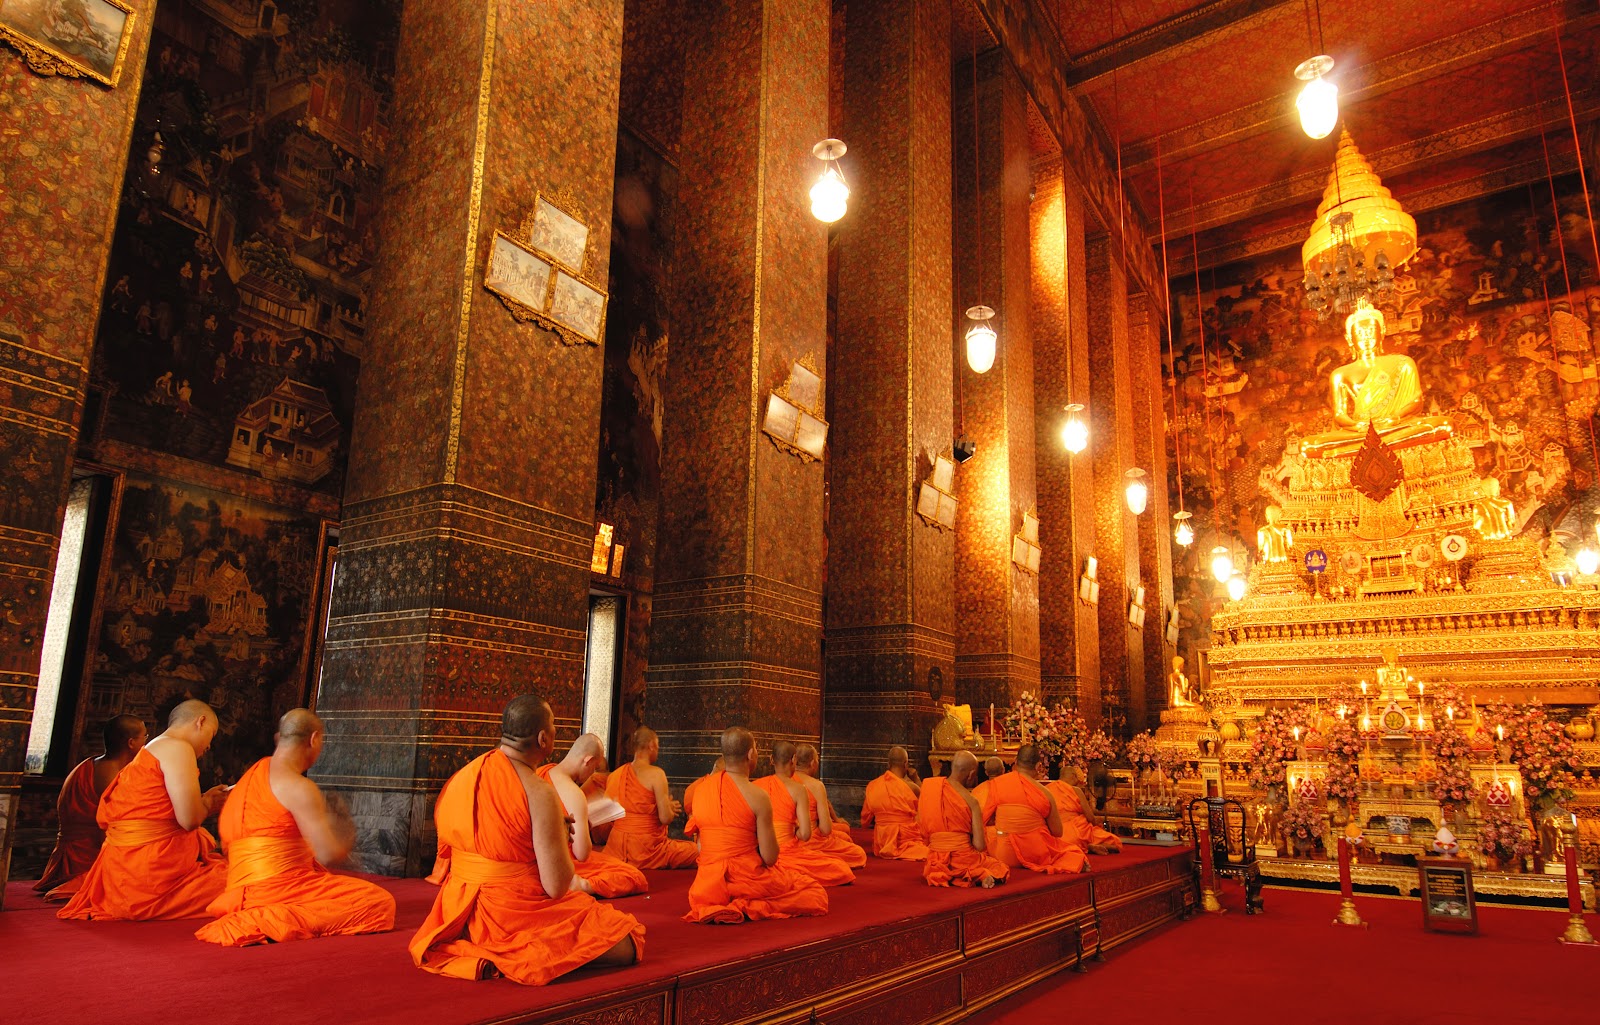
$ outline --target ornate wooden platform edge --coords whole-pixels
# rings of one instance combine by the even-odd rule
[[[1195,902],[1191,854],[1185,847],[1164,858],[1088,876],[1062,877],[1059,883],[1020,894],[994,890],[991,898],[964,907],[829,937],[751,961],[709,967],[662,980],[498,1020],[493,1025],[945,1025],[951,1024],[1065,968],[1082,967],[1112,948],[1187,916]]]

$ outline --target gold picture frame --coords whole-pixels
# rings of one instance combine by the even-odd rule
[[[514,231],[496,229],[490,238],[482,286],[496,296],[518,322],[533,322],[552,331],[567,345],[597,345],[603,340],[608,303],[607,293],[534,247],[530,240],[537,215],[531,215]]]
[[[525,223],[526,240],[530,248],[577,276],[584,273],[590,227],[569,209],[577,205],[565,194],[552,195],[536,190],[533,212]]]
[[[131,40],[136,11],[120,0],[80,0],[69,14],[65,0],[0,0],[0,40],[18,52],[30,69],[39,75],[86,78],[111,88],[117,85]]]

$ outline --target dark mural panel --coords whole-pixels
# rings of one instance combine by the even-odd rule
[[[1419,366],[1426,413],[1451,417],[1456,433],[1472,444],[1479,474],[1497,478],[1515,506],[1521,528],[1575,553],[1600,503],[1595,487],[1594,414],[1598,395],[1595,322],[1600,306],[1589,221],[1576,177],[1556,181],[1556,204],[1544,183],[1420,214],[1418,254],[1396,277],[1396,300],[1382,307],[1387,319],[1386,350],[1410,355]],[[1284,478],[1279,466],[1287,447],[1330,426],[1328,372],[1349,361],[1341,317],[1321,322],[1305,308],[1298,248],[1202,272],[1204,363],[1193,277],[1173,281],[1179,424],[1167,436],[1181,444],[1184,506],[1193,513],[1197,539],[1188,549],[1174,547],[1176,593],[1183,621],[1182,652],[1206,641],[1219,590],[1208,569],[1211,547],[1231,536],[1253,554],[1256,531]],[[1177,483],[1172,470],[1173,509],[1178,509]]]

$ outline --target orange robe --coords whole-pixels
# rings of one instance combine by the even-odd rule
[[[804,842],[806,846],[829,855],[839,860],[852,870],[860,870],[867,865],[867,854],[861,846],[853,842],[846,824],[837,818],[833,819],[831,833],[824,835],[818,832],[819,817],[817,798],[808,791],[808,805],[812,828],[810,840]]]
[[[648,892],[648,880],[638,868],[591,845],[590,856],[582,861],[573,853],[575,873],[583,877],[597,897],[613,898]],[[539,767],[536,772],[548,782],[555,765],[550,763]]]
[[[906,782],[891,772],[887,771],[867,785],[861,815],[861,826],[874,828],[874,854],[879,858],[921,861],[928,856],[927,838],[917,823],[917,795]]]
[[[207,906],[225,889],[227,864],[215,851],[215,841],[205,829],[184,830],[177,822],[160,763],[147,749],[141,749],[131,763],[110,783],[100,801],[96,821],[106,833],[105,842],[76,895],[57,915],[63,919],[106,920],[151,920],[207,917]]]
[[[966,800],[951,787],[947,777],[935,777],[923,781],[918,804],[918,823],[929,839],[929,853],[924,864],[924,880],[931,886],[978,886],[986,876],[1003,883],[1009,873],[1009,867],[990,855],[972,847],[972,815]]]
[[[1062,781],[1052,781],[1047,786],[1057,803],[1063,826],[1063,839],[1075,842],[1086,849],[1091,845],[1108,847],[1112,852],[1119,852],[1122,847],[1121,840],[1114,834],[1094,824],[1086,813],[1076,788]]]
[[[1063,827],[1063,837],[1053,836],[1048,830],[1047,819],[1052,809],[1051,796],[1032,780],[1013,772],[992,780],[986,791],[985,816],[993,814],[1001,848],[1009,847],[1022,867],[1050,874],[1083,872],[1087,863],[1085,847],[1067,836]],[[1009,863],[999,848],[990,851]]]
[[[370,882],[344,875],[334,875],[316,861],[291,812],[280,803],[270,788],[270,758],[263,758],[248,770],[229,795],[219,816],[219,831],[228,856],[227,888],[207,909],[218,918],[194,933],[201,940],[233,947],[335,935],[349,935],[389,931],[394,926],[395,900],[387,891]]]
[[[606,853],[639,868],[674,869],[695,867],[699,851],[693,842],[670,839],[666,826],[659,821],[655,792],[639,781],[631,762],[612,771],[607,782],[607,794],[624,807],[626,814],[624,818],[613,823],[605,848]]]
[[[474,759],[454,775],[436,803],[435,818],[440,844],[450,847],[450,867],[424,923],[408,945],[414,963],[428,971],[456,978],[481,979],[497,974],[525,985],[542,985],[596,959],[630,935],[642,959],[645,931],[635,918],[576,890],[552,899],[542,889],[532,837],[532,825],[526,792],[512,762],[497,750]]]
[[[95,790],[95,764],[92,758],[81,761],[64,780],[57,802],[58,822],[58,838],[42,876],[34,886],[35,891],[46,892],[46,900],[65,900],[76,893],[101,848],[105,835],[96,820],[99,797]]]
[[[692,810],[696,790],[701,784],[710,779],[710,773],[691,782],[685,790],[683,801],[683,806],[688,816],[684,828],[685,836],[694,837],[698,832],[698,824],[694,818]]]
[[[987,801],[991,780],[985,779],[969,791],[984,813],[986,850],[1009,867],[1022,867],[1015,857],[1009,844],[994,823],[994,811]]]
[[[696,790],[693,813],[700,826],[701,857],[689,895],[690,910],[684,917],[686,921],[732,924],[750,920],[825,915],[828,910],[828,894],[818,882],[806,874],[786,868],[781,863],[768,867],[763,863],[757,844],[755,815],[734,780],[724,772],[718,770]]]
[[[774,830],[779,844],[779,856],[776,867],[802,872],[825,886],[846,885],[854,881],[854,873],[843,861],[801,842],[797,835],[798,806],[778,775],[773,774],[753,782],[768,794],[771,801]]]

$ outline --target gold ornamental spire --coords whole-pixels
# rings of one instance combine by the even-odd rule
[[[1342,131],[1334,163],[1309,236],[1302,248],[1302,260],[1308,274],[1319,276],[1334,268],[1340,243],[1348,242],[1367,268],[1374,268],[1380,250],[1392,268],[1404,264],[1417,250],[1417,232],[1414,218],[1403,209],[1356,146],[1347,129]],[[1341,215],[1351,215],[1347,224]]]

